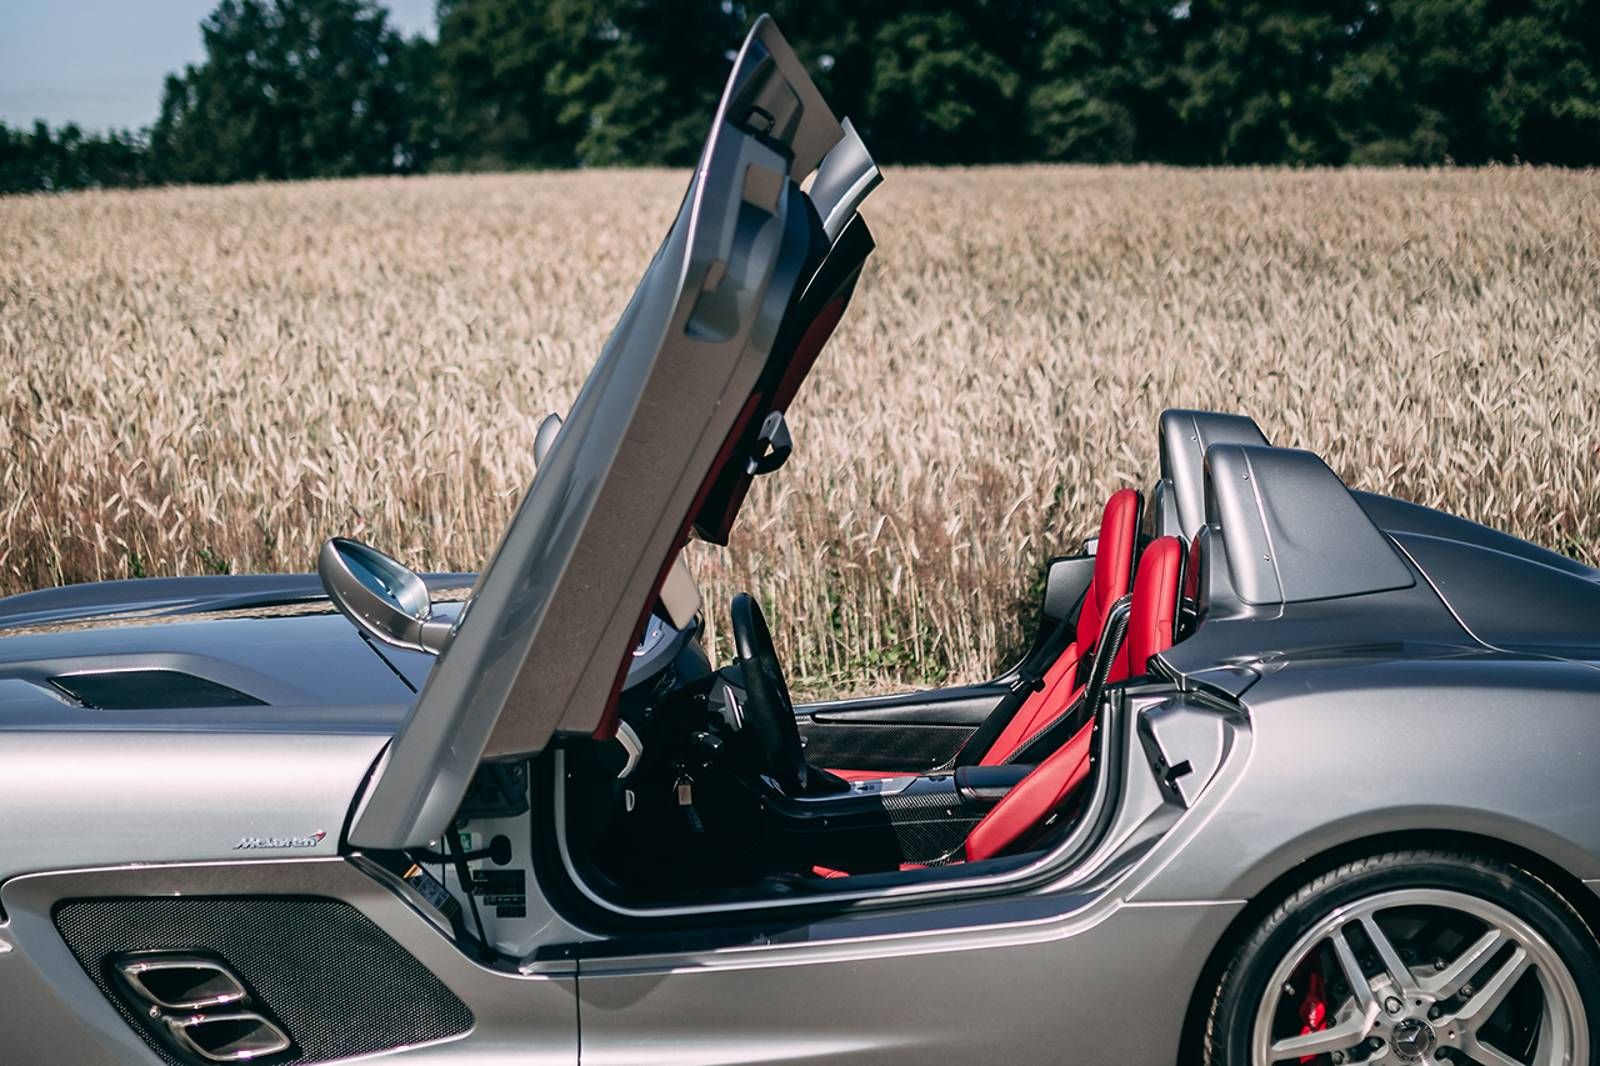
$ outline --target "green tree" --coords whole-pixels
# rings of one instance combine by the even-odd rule
[[[1600,162],[1600,10],[1592,3],[1565,0],[1507,3],[1496,0],[1391,0],[1379,13],[1382,36],[1335,68],[1329,95],[1330,112],[1350,148],[1350,161],[1365,163],[1481,163],[1497,160],[1576,164]]]
[[[873,67],[873,36],[885,16],[886,5],[863,5],[845,0],[773,0],[769,3],[742,8],[739,32],[762,10],[771,13],[827,100],[839,115],[851,117],[859,127],[866,122]],[[736,47],[740,38],[736,35],[729,47]]]
[[[419,102],[429,69],[428,42],[404,39],[388,25],[386,11],[372,0],[224,0],[201,24],[206,59],[167,79],[160,115],[152,132],[152,151],[159,174],[165,180],[207,182],[314,177],[414,171],[425,166],[433,150],[433,135],[419,119],[427,107]]]
[[[1172,5],[1165,0],[1072,0],[1056,10],[1059,24],[1043,45],[1038,78],[1029,98],[1029,129],[1037,156],[1049,160],[1114,162],[1167,157],[1174,146],[1175,126],[1171,101],[1176,85],[1175,68],[1178,55]]]
[[[583,13],[570,10],[581,5],[534,0],[440,0],[438,7],[437,85],[443,117],[441,150],[453,165],[471,168],[529,164],[564,166],[575,163],[576,134],[563,128],[559,119],[560,101],[548,86],[560,77],[563,63],[585,69],[594,60],[589,39],[596,30],[583,24]]]
[[[1332,118],[1329,96],[1334,71],[1351,56],[1362,52],[1381,32],[1381,5],[1369,0],[1198,0],[1188,12],[1178,112],[1194,143],[1194,162],[1332,164],[1344,162],[1350,149]]]
[[[685,0],[669,5],[649,0],[612,0],[601,5],[602,46],[586,71],[569,66],[572,73],[561,81],[562,116],[569,125],[582,130],[577,145],[578,159],[586,165],[640,164],[685,166],[695,162],[721,89],[720,76],[726,71],[743,27],[733,9],[715,0]]]
[[[689,164],[698,151],[720,85],[707,72],[724,70],[742,27],[738,11],[715,0],[688,0],[670,5],[644,0],[441,0],[438,53],[440,83],[452,156],[462,165]]]
[[[918,163],[981,163],[1020,156],[1016,133],[1019,117],[1017,72],[976,38],[966,22],[955,11],[936,14],[906,14],[884,23],[874,35],[872,76],[864,134],[887,159]]]
[[[156,125],[144,133],[0,128],[0,191],[43,191],[163,181],[234,181],[455,168],[693,163],[728,62],[755,14],[770,9],[837,112],[852,118],[882,163],[982,163],[1024,159],[1279,164],[1600,163],[1600,3],[1595,0],[945,0],[762,0],[438,0],[439,43],[401,37],[378,0],[223,0],[202,25],[206,58],[168,79]]]
[[[1537,0],[1514,6],[1490,28],[1489,43],[1496,62],[1485,105],[1491,131],[1487,145],[1489,157],[1569,164],[1600,164],[1600,5],[1584,0]]]
[[[105,134],[85,133],[72,123],[53,132],[44,122],[36,122],[32,130],[12,129],[0,122],[0,193],[57,192],[86,188],[138,186],[149,181],[147,149],[142,137],[124,130],[113,130]]]

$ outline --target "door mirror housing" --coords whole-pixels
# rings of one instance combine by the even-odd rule
[[[541,422],[536,432],[533,451],[535,467],[539,466],[548,454],[563,424],[563,420],[559,414],[551,413]]]
[[[318,573],[332,602],[361,632],[393,646],[438,655],[449,641],[454,626],[450,620],[433,616],[431,596],[423,579],[407,567],[369,545],[348,538],[332,538],[325,542],[319,554]]]

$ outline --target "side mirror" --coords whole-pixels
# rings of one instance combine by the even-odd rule
[[[541,422],[536,433],[534,445],[534,459],[536,467],[541,464],[553,445],[564,422],[559,414],[552,413]]]
[[[319,554],[318,573],[332,602],[360,630],[390,645],[438,655],[449,641],[453,625],[448,619],[433,618],[431,598],[425,583],[416,573],[374,548],[352,539],[332,538],[325,542]]]

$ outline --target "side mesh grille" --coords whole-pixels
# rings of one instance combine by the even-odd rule
[[[178,952],[215,958],[246,987],[251,1002],[277,1021],[294,1046],[267,1061],[274,1063],[316,1063],[451,1038],[468,1032],[475,1023],[470,1009],[426,967],[350,904],[314,897],[257,896],[253,897],[133,898],[68,901],[56,906],[55,925],[79,963],[125,1019],[167,1063],[183,1066],[196,1060],[180,1051],[156,1019],[132,1009],[115,966],[133,953]]]

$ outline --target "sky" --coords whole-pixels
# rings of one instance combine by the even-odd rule
[[[216,5],[216,0],[0,0],[0,121],[14,127],[42,119],[55,126],[74,120],[85,130],[144,127],[156,119],[165,75],[203,58],[199,23]],[[407,33],[434,34],[434,0],[388,0],[391,22]]]

